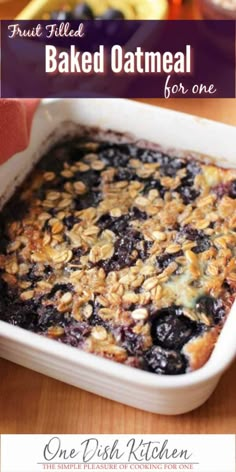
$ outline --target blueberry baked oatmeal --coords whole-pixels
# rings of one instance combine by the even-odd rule
[[[134,142],[114,134],[83,130],[78,136],[64,138],[46,153],[23,186],[1,212],[0,241],[0,318],[4,321],[66,344],[124,364],[156,373],[174,375],[192,371],[201,367],[208,359],[235,298],[236,284],[236,169],[224,169],[192,157],[169,154],[150,144]]]

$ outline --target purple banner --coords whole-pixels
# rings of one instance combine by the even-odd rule
[[[100,20],[79,22],[73,21],[67,23],[58,21],[1,21],[1,97],[6,98],[93,97],[160,98],[182,97],[189,98],[235,98],[235,21],[136,21],[118,20],[108,21]]]

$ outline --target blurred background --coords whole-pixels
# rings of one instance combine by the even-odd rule
[[[21,19],[50,19],[67,20],[74,19],[81,20],[97,18],[108,19],[209,19],[236,19],[236,0],[88,0],[86,1],[80,0],[0,0],[0,19],[12,19],[17,17]]]

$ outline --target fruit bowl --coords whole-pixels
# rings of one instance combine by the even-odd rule
[[[86,3],[88,7],[92,10],[94,17],[101,17],[109,10],[113,10],[121,12],[124,19],[133,20],[137,19],[144,20],[150,20],[165,19],[167,15],[168,5],[167,0],[98,0],[87,0]],[[32,0],[27,6],[18,16],[17,19],[25,20],[42,19],[48,19],[51,17],[51,13],[57,11],[65,11],[70,13],[77,6],[85,3],[86,2],[75,0],[69,0],[66,4],[61,0]],[[112,18],[104,18],[105,19],[114,19]]]

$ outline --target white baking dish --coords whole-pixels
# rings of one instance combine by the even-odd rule
[[[204,367],[192,373],[175,376],[160,376],[115,363],[42,337],[0,321],[0,355],[4,358],[68,383],[117,401],[152,412],[167,414],[179,414],[192,410],[205,402],[214,390],[221,376],[236,356],[236,303],[234,305],[211,357]],[[1,205],[12,194],[17,183],[21,182],[38,157],[46,138],[63,122],[70,120],[89,126],[98,126],[102,128],[131,133],[138,138],[143,138],[160,144],[165,147],[189,150],[211,156],[221,165],[236,167],[235,152],[236,128],[163,109],[125,100],[80,99],[80,100],[44,100],[35,115],[30,144],[27,150],[15,156],[7,163],[0,168],[0,189]],[[63,124],[61,132],[66,129]]]

